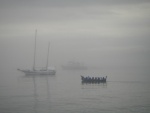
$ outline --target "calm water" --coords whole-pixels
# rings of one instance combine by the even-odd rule
[[[112,76],[107,75],[108,77],[108,82],[105,84],[81,84],[80,76],[81,74],[86,75],[90,74],[94,72],[97,74],[98,72],[90,70],[86,71],[64,71],[60,69],[55,76],[38,76],[34,77],[30,76],[24,76],[24,74],[15,70],[7,71],[2,71],[0,77],[0,113],[146,113],[150,112],[150,84],[148,81],[129,79],[131,80],[123,79],[124,80],[118,79],[114,80]],[[128,77],[130,78],[130,74]]]

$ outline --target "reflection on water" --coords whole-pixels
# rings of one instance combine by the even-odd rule
[[[53,76],[24,76],[19,73],[18,75],[6,75],[6,80],[10,81],[6,83],[0,87],[0,111],[3,113],[33,113],[64,113],[68,112],[74,113],[78,112],[79,113],[89,113],[93,112],[104,113],[118,113],[122,112],[129,113],[138,113],[150,111],[150,97],[149,82],[143,82],[123,81],[125,82],[119,81],[109,81],[105,83],[95,83],[91,84],[87,83],[82,83],[80,75],[81,71],[79,72],[66,71],[62,71]],[[13,79],[7,79],[11,77]]]
[[[107,82],[95,82],[97,83],[91,82],[87,82],[81,81],[82,86],[83,85],[87,84],[86,85],[90,84],[97,85],[107,85]]]
[[[34,85],[33,83],[34,89],[34,94],[33,95],[35,100],[33,101],[35,102],[34,109],[35,113],[37,113],[37,109],[36,111],[37,105],[37,101],[38,103],[37,96],[37,88],[35,80],[35,77],[33,75],[33,81]]]
[[[46,90],[45,91],[47,94],[46,95],[47,96],[47,100],[46,100],[47,102],[46,102],[48,104],[48,106],[50,106],[49,104],[50,104],[49,77],[51,77],[51,76],[47,76],[47,75],[41,76],[39,75],[39,76],[36,75],[33,75],[33,76],[25,76],[25,77],[30,77],[30,78],[33,78],[34,93],[33,96],[34,96],[34,106],[33,107],[34,107],[34,111],[35,111],[35,113],[38,113],[38,106],[39,106],[38,103],[40,100],[38,100],[38,97],[39,97],[38,92],[37,92],[37,83],[36,83],[36,77],[44,77],[45,80],[45,87],[46,87]],[[50,110],[47,110],[50,111]],[[49,109],[49,108],[48,108]]]

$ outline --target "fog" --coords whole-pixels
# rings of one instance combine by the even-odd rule
[[[48,42],[50,41],[50,50],[49,65],[56,66],[59,71],[60,66],[70,61],[75,61],[83,63],[89,67],[89,69],[99,69],[104,73],[109,74],[112,72],[109,70],[116,69],[126,71],[125,69],[133,70],[133,72],[140,73],[143,75],[149,76],[150,59],[150,37],[149,39],[150,33],[150,25],[149,21],[150,17],[149,13],[150,9],[150,2],[147,0],[139,1],[141,0],[125,1],[121,1],[115,0],[112,2],[111,0],[105,1],[100,0],[100,1],[93,0],[83,1],[73,1],[67,0],[63,1],[57,0],[53,1],[53,0],[48,1],[46,0],[42,1],[38,0],[25,1],[11,0],[0,0],[0,52],[1,56],[0,61],[1,62],[0,66],[1,70],[8,69],[17,69],[18,67],[27,68],[31,68],[33,65],[34,38],[35,28],[38,31],[37,36],[37,45],[36,66],[46,66],[46,59]],[[108,70],[110,73],[107,73]]]
[[[150,91],[149,89],[150,83],[150,24],[150,0],[0,0],[0,113],[64,113],[68,112],[73,113],[85,113],[118,113],[122,112],[127,113],[147,112],[150,111]],[[48,44],[50,41],[49,60],[48,65],[56,68],[56,75],[27,76],[19,71],[28,72],[40,72],[38,71],[34,71],[20,70],[23,69],[33,69],[35,38],[35,32],[37,29],[36,42],[36,48],[35,67],[46,67],[48,50]],[[63,66],[68,64],[69,61],[81,64],[88,68],[76,69],[63,69]],[[81,75],[85,77],[89,76],[90,83],[84,83],[81,79]],[[107,77],[107,81],[104,82],[104,78],[100,79],[102,77]],[[96,77],[93,82],[92,77]],[[20,71],[17,70],[19,67]],[[45,72],[46,70],[41,70]]]
[[[146,39],[146,37],[144,41],[142,37],[141,39],[135,38],[137,39],[130,37],[129,39],[125,38],[120,39],[116,38],[117,39],[101,38],[47,38],[43,38],[37,37],[37,46],[36,63],[36,67],[45,67],[46,65],[47,53],[48,42],[50,41],[50,49],[49,62],[49,66],[55,66],[58,71],[61,69],[61,65],[66,65],[69,61],[73,61],[83,63],[87,66],[89,70],[92,69],[96,69],[100,70],[102,74],[112,74],[114,69],[115,71],[127,74],[133,74],[138,76],[140,74],[141,78],[143,76],[149,76],[149,68],[150,64],[149,57],[149,51],[148,44],[149,39]],[[7,69],[14,70],[18,68],[32,68],[33,64],[34,42],[34,36],[31,36],[31,38],[8,38],[1,40],[1,53],[1,68],[2,72]]]

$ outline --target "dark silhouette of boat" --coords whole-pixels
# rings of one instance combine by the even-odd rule
[[[90,76],[86,77],[85,77],[81,75],[81,79],[82,83],[90,83],[95,84],[99,83],[97,84],[102,83],[106,83],[107,81],[107,76],[105,77],[88,77]]]

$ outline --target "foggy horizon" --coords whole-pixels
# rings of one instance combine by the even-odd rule
[[[42,67],[46,65],[46,59],[48,42],[50,41],[50,47],[49,66],[55,66],[59,69],[61,65],[65,64],[70,61],[74,61],[83,63],[89,67],[89,69],[96,68],[104,73],[109,74],[114,72],[111,70],[122,70],[123,72],[129,72],[125,70],[128,69],[133,73],[127,73],[136,75],[138,73],[149,78],[150,56],[150,37],[149,39],[150,34],[149,29],[150,29],[150,25],[149,21],[150,17],[149,13],[150,9],[150,2],[147,0],[134,0],[122,1],[115,0],[112,2],[111,0],[105,1],[102,0],[98,1],[94,0],[94,1],[89,0],[87,1],[82,0],[80,1],[66,0],[62,1],[58,0],[42,0],[44,1],[36,0],[31,0],[30,2],[23,0],[22,1],[16,0],[2,0],[0,3],[0,51],[1,55],[0,62],[1,60],[0,68],[3,70],[7,68],[13,69],[22,68],[32,68],[33,64],[34,39],[35,35],[35,29],[37,29],[37,42],[36,67]]]
[[[0,113],[82,113],[146,113],[150,111],[150,92],[149,88],[150,84],[150,5],[150,0],[28,0],[0,0]],[[35,40],[35,32],[37,29],[36,42],[36,55],[34,54]],[[50,42],[48,66],[47,65],[48,43]],[[68,65],[69,62],[74,62],[78,64],[73,67],[73,66]],[[49,67],[56,67],[50,70]],[[38,69],[37,67],[43,67]]]

